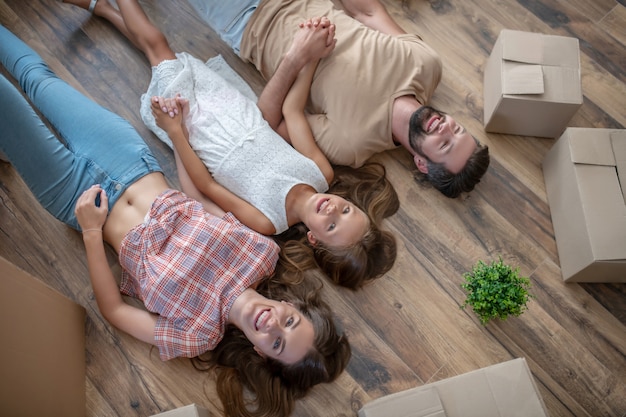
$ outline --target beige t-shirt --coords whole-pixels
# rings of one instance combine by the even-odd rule
[[[330,0],[263,0],[253,15],[244,32],[241,47],[241,58],[254,64],[265,79],[269,79],[291,44],[299,23],[310,17],[327,16],[336,26],[337,45],[331,55],[320,62],[311,87],[311,99],[307,107],[308,120],[318,144],[332,163],[359,167],[373,154],[396,147],[392,139],[391,122],[392,105],[395,98],[405,95],[414,95],[420,103],[427,104],[441,78],[442,64],[439,55],[416,35],[390,36],[364,26],[335,7]]]

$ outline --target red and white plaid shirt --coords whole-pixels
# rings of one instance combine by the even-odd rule
[[[227,318],[233,302],[244,290],[272,273],[278,258],[279,246],[271,239],[252,231],[243,225],[229,212],[222,218],[211,215],[204,210],[201,204],[178,191],[170,190],[165,192],[156,199],[145,222],[131,230],[124,238],[119,255],[120,263],[123,269],[120,289],[122,293],[142,300],[149,311],[159,314],[155,330],[155,337],[162,361],[179,356],[192,357],[213,349],[223,338]]]

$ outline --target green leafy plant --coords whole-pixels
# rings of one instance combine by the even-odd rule
[[[469,305],[477,315],[484,326],[492,319],[498,318],[505,321],[508,316],[520,316],[527,308],[527,302],[534,297],[529,291],[531,284],[529,278],[520,276],[518,267],[514,269],[510,266],[503,263],[502,258],[497,261],[493,261],[489,264],[479,260],[470,271],[463,274],[465,281],[460,285],[467,293],[467,298],[460,308],[464,308]]]

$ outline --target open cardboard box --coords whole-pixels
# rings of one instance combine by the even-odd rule
[[[576,38],[540,34],[505,29],[501,31],[486,64],[484,72],[484,131],[529,136],[556,138],[563,132],[571,119],[583,102],[580,71],[579,44]]]
[[[563,279],[572,282],[626,282],[626,129],[568,128],[545,156],[542,165]]]
[[[363,406],[358,413],[358,417],[547,417],[548,414],[542,399],[539,394],[531,373],[523,357],[512,360],[394,394],[379,398]]]
[[[0,331],[2,335],[0,346],[0,404],[2,415],[11,416],[45,416],[84,417],[86,413],[85,317],[85,309],[59,293],[39,280],[0,257]]]

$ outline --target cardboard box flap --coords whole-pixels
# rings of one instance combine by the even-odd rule
[[[518,416],[523,417],[535,415],[537,410],[542,410],[544,406],[541,400],[536,394],[536,387],[534,383],[532,375],[527,366],[520,366],[514,367],[500,364],[490,368],[486,374],[488,382],[496,403],[503,416],[512,417]],[[524,357],[516,360],[525,362]]]
[[[435,383],[446,412],[451,416],[474,417],[514,417],[545,416],[545,406],[539,396],[531,373],[524,358],[518,358],[513,360],[497,364],[454,377],[454,383],[443,381]]]
[[[619,131],[611,132],[609,136],[610,136],[617,172],[617,174],[625,204],[626,204],[626,131],[621,130]]]
[[[611,142],[602,130],[586,129],[582,130],[572,129],[569,143],[572,162],[576,164],[601,165],[604,166],[615,166],[615,159]]]
[[[492,417],[504,417],[497,408],[494,398],[494,393],[491,391],[486,374],[486,368],[484,368],[453,377],[453,380],[443,380],[435,383],[444,408],[449,416],[478,417],[489,416]]]
[[[546,86],[544,94],[541,99],[556,103],[581,105],[583,101],[582,89],[581,85],[580,72],[578,68],[573,68],[550,66],[543,66],[544,80]]]
[[[544,81],[542,65],[532,65],[514,62],[505,62],[503,68],[502,93],[511,95],[514,94],[544,94]]]
[[[420,389],[412,389],[382,397],[367,404],[358,412],[358,417],[375,417],[379,416],[394,417],[447,417],[445,413],[436,388],[431,387]]]
[[[580,67],[579,42],[577,38],[549,35],[543,35],[543,65],[552,66],[558,66],[568,68],[573,68],[577,69]]]
[[[579,42],[577,38],[559,36],[528,32],[509,30],[503,30],[500,36],[503,37],[502,52],[502,57],[504,60],[530,64],[539,64],[549,66],[555,66],[571,68],[579,68],[580,63],[579,50]]]
[[[585,221],[593,258],[597,261],[618,260],[626,260],[626,208],[617,177],[615,168],[610,166],[590,165],[576,165],[576,172],[581,198],[582,207],[585,214]]]
[[[530,64],[542,64],[544,60],[543,57],[543,34],[511,30],[506,29],[501,32],[500,36],[503,42],[502,49],[502,57],[504,60]]]

